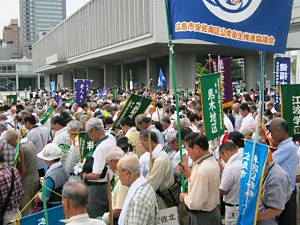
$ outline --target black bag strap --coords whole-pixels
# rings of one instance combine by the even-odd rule
[[[5,213],[8,206],[8,204],[11,198],[12,192],[14,188],[14,180],[15,176],[13,167],[11,167],[11,176],[12,174],[11,180],[11,184],[10,189],[6,198],[4,202],[3,208],[1,212],[0,211],[0,215],[4,216]]]

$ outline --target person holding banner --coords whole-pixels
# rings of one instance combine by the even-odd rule
[[[219,191],[220,179],[220,170],[217,162],[209,151],[209,146],[207,137],[201,134],[194,132],[192,132],[185,137],[186,145],[189,157],[193,160],[194,164],[191,170],[185,161],[177,166],[178,172],[183,172],[185,177],[188,179],[188,193],[180,193],[180,201],[185,203],[187,207],[189,225],[221,225],[221,215],[218,206],[220,203]]]
[[[163,149],[162,145],[158,143],[157,137],[155,133],[148,130],[145,130],[140,133],[140,137],[139,142],[144,147],[146,151],[152,154],[153,164],[152,169],[151,167],[152,162],[150,162],[151,158],[149,157],[147,162],[150,166],[150,170],[146,177],[147,183],[150,184],[157,193],[157,203],[160,210],[167,208],[167,206],[162,197],[160,193],[170,188],[174,183],[174,173],[172,163],[167,153]],[[151,150],[149,145],[151,145]]]
[[[87,180],[86,183],[88,187],[88,191],[90,196],[89,201],[87,208],[88,213],[91,218],[95,218],[98,216],[102,216],[108,209],[107,181],[107,173],[110,173],[111,177],[113,175],[111,170],[107,168],[105,158],[108,152],[112,147],[116,146],[116,142],[106,134],[104,130],[104,126],[101,120],[96,118],[91,118],[86,122],[85,127],[86,131],[89,136],[96,144],[96,148],[93,154],[94,164],[93,162],[92,171],[88,173],[82,173],[81,175],[84,180]]]
[[[64,211],[66,218],[65,220],[59,220],[62,222],[69,225],[106,225],[103,221],[95,219],[91,219],[87,213],[86,209],[88,204],[89,194],[86,186],[80,182],[76,181],[69,181],[64,185],[62,193],[62,203]]]

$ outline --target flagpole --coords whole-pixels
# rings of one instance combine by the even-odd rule
[[[168,35],[168,40],[169,54],[171,66],[172,78],[174,89],[175,100],[176,110],[177,123],[178,135],[178,140],[180,155],[180,163],[184,162],[183,161],[182,152],[182,146],[181,133],[180,122],[179,111],[178,100],[177,89],[175,72],[174,59],[174,55],[173,46],[174,46],[172,42],[170,28],[168,10],[168,5],[167,0],[165,0],[165,6],[166,16]],[[182,192],[184,189],[184,175],[185,174],[181,173],[181,180],[182,188],[181,186]]]

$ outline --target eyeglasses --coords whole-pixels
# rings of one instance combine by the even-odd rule
[[[132,173],[127,169],[124,169],[120,171],[116,171],[119,173],[126,171],[130,174]]]

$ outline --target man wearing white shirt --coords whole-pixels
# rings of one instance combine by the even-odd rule
[[[239,132],[241,132],[244,136],[249,128],[249,127],[254,126],[254,119],[253,117],[251,112],[250,114],[250,110],[249,106],[245,103],[240,106],[240,114],[241,114],[243,118]]]
[[[93,154],[94,161],[93,165],[92,172],[88,173],[82,173],[81,176],[87,180],[88,191],[90,195],[89,204],[88,202],[87,211],[91,218],[96,218],[97,216],[101,216],[108,210],[107,185],[107,173],[110,173],[111,178],[113,174],[111,170],[106,167],[106,156],[110,148],[116,146],[115,142],[105,134],[104,127],[102,121],[96,118],[90,118],[85,125],[86,131],[91,139],[96,143],[96,148]]]

